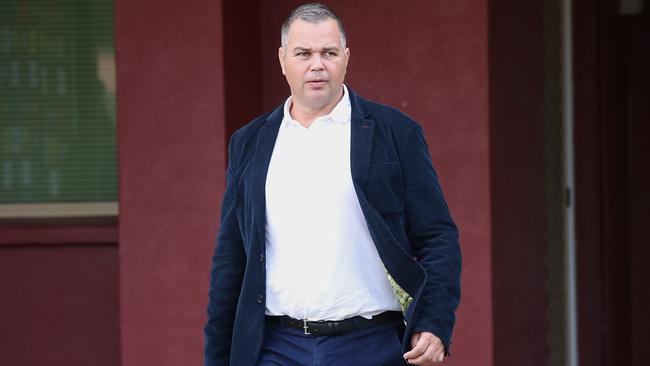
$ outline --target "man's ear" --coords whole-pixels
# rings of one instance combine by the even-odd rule
[[[346,48],[344,52],[346,56],[346,65],[349,61],[350,57],[350,49],[348,48]]]
[[[284,58],[285,54],[284,49],[283,47],[279,47],[278,51],[278,55],[279,61],[283,75],[286,75],[284,65]]]

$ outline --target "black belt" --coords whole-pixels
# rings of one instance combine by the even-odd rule
[[[337,335],[353,330],[357,330],[364,329],[383,324],[395,322],[403,322],[403,317],[401,312],[393,311],[388,311],[374,316],[370,319],[359,316],[354,317],[338,321],[312,321],[296,319],[286,316],[266,316],[267,323],[273,325],[281,327],[299,329],[303,330],[306,335],[330,336]]]

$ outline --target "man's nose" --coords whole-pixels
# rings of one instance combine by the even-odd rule
[[[311,71],[319,71],[324,69],[324,67],[322,61],[321,55],[317,53],[314,53],[312,58],[311,61]]]

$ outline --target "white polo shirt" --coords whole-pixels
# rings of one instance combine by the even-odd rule
[[[351,106],[347,89],[344,85],[344,95],[330,114],[316,119],[307,129],[290,117],[291,96],[284,104],[284,117],[279,128],[266,179],[266,315],[287,315],[297,319],[320,320],[339,320],[359,315],[367,317],[389,310],[401,310],[369,232],[352,181],[350,166]]]

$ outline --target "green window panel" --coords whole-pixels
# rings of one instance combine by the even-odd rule
[[[111,202],[117,201],[115,83],[115,71],[112,0],[0,0],[0,204],[33,203]]]

